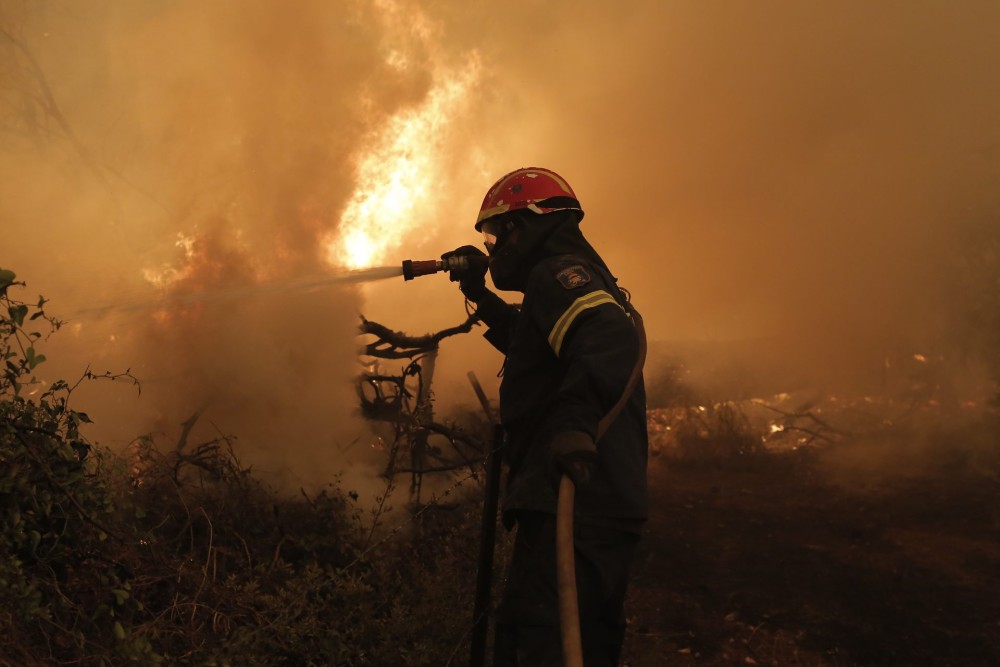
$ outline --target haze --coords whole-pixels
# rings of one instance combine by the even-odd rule
[[[23,2],[0,0],[0,264],[28,282],[26,299],[40,293],[51,299],[49,311],[70,321],[46,346],[50,378],[129,368],[143,383],[141,398],[126,385],[84,385],[75,399],[95,420],[94,438],[120,447],[140,433],[175,442],[182,422],[203,408],[204,437],[229,432],[258,466],[313,483],[340,471],[377,464],[368,427],[354,415],[358,314],[416,335],[459,323],[466,316],[458,290],[442,276],[354,285],[98,316],[75,315],[89,309],[186,293],[251,286],[337,270],[327,261],[347,210],[381,175],[361,169],[366,155],[411,166],[423,176],[405,198],[381,197],[370,232],[384,243],[373,265],[434,258],[457,245],[481,242],[472,227],[483,194],[497,177],[519,166],[547,166],[567,177],[587,210],[583,229],[643,310],[650,338],[663,346],[734,341],[795,381],[818,389],[866,391],[888,356],[969,351],[974,337],[959,325],[984,286],[997,290],[995,274],[956,277],[971,255],[997,242],[1000,171],[1000,5],[994,2],[598,2],[260,2]],[[492,394],[501,360],[477,334],[443,344],[437,390],[442,402],[475,402],[464,373],[474,369]],[[412,146],[387,141],[386,129],[409,113],[427,113]],[[965,356],[961,374],[977,377],[975,360]]]

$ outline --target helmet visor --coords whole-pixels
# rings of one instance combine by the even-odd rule
[[[490,220],[486,220],[481,225],[481,229],[484,239],[484,244],[489,254],[492,255],[497,244],[500,229],[496,221]]]

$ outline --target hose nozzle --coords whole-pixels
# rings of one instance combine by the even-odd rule
[[[454,255],[442,260],[406,260],[402,262],[403,279],[408,281],[420,276],[428,275],[443,271],[468,271],[472,266],[481,262],[488,263],[488,257],[480,255]]]
[[[402,262],[402,267],[404,280],[408,281],[420,276],[432,274],[442,270],[443,260],[430,260],[422,261],[406,260]]]

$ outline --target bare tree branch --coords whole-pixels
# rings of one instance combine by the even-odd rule
[[[110,182],[101,167],[94,159],[88,149],[76,134],[58,103],[40,63],[24,41],[11,32],[6,26],[0,24],[0,39],[13,48],[27,64],[30,79],[35,84],[36,90],[31,95],[47,117],[55,121],[79,158],[87,169],[106,191],[115,211],[113,223],[116,230],[120,232],[120,221],[122,217],[121,205]]]
[[[381,324],[367,320],[362,316],[360,330],[362,334],[370,334],[376,336],[377,340],[365,346],[363,353],[375,357],[392,359],[405,358],[410,358],[436,350],[441,340],[457,334],[468,333],[479,320],[478,316],[470,315],[463,324],[441,330],[437,333],[414,337],[392,330]]]

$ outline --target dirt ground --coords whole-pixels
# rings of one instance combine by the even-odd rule
[[[806,449],[716,461],[687,462],[660,455],[650,460],[651,516],[636,565],[628,607],[629,623],[624,662],[626,666],[718,665],[845,666],[851,665],[956,666],[1000,665],[1000,479],[995,469],[947,460],[923,460],[919,466],[880,466],[877,473],[841,462],[835,466],[822,450]]]

